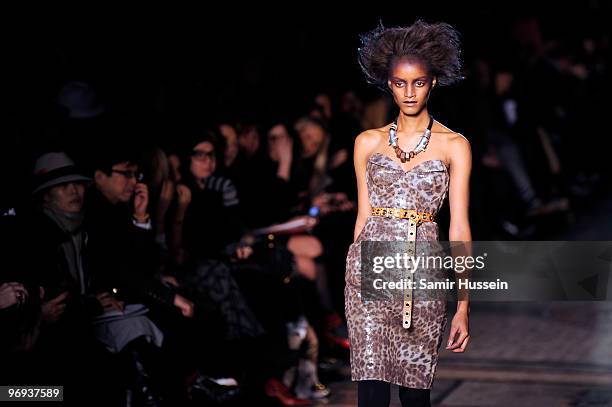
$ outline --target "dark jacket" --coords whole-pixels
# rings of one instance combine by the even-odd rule
[[[172,305],[175,294],[173,290],[161,283],[157,275],[159,256],[157,247],[154,241],[154,232],[135,225],[132,216],[132,211],[129,205],[121,203],[114,205],[103,196],[94,186],[86,196],[84,226],[88,235],[88,266],[92,291],[98,293],[116,291],[119,298],[128,302],[136,303],[152,301]]]
[[[230,179],[220,176],[212,176],[207,179],[206,188],[202,190],[197,187],[194,181],[188,179],[186,184],[192,192],[191,202],[185,214],[183,225],[183,247],[189,255],[190,259],[201,259],[218,258],[225,259],[233,254],[229,246],[239,241],[244,231],[244,225],[241,217],[239,201],[235,186]]]
[[[70,272],[62,244],[70,241],[70,235],[61,229],[54,221],[42,213],[37,213],[32,219],[29,229],[30,229],[32,255],[31,259],[32,269],[35,274],[38,285],[44,288],[44,301],[49,301],[67,290],[69,294],[65,302],[67,306],[64,315],[69,318],[75,318],[101,314],[103,310],[91,289],[87,261],[87,233],[82,229],[84,241],[80,255],[83,263],[85,292],[81,294],[81,288],[79,282]]]

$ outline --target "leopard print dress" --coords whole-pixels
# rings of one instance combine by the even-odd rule
[[[379,380],[411,388],[428,389],[432,386],[443,334],[447,321],[447,302],[439,300],[417,300],[413,301],[412,323],[408,330],[402,326],[402,301],[362,301],[360,285],[361,281],[361,254],[360,241],[407,241],[408,222],[403,219],[370,216],[356,241],[350,246],[346,260],[345,289],[345,307],[349,331],[351,372],[352,380]],[[375,153],[368,159],[366,179],[371,207],[393,207],[410,209],[437,214],[446,198],[450,179],[449,171],[442,160],[425,160],[406,172],[394,159],[381,153]],[[439,241],[438,224],[434,222],[424,222],[418,226],[416,240]]]

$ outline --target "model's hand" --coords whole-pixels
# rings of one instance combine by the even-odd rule
[[[458,311],[453,318],[450,331],[449,337],[446,348],[453,351],[455,353],[462,353],[464,352],[469,341],[468,313],[464,311]]]
[[[148,189],[147,185],[142,183],[138,183],[135,187],[134,208],[134,215],[138,218],[142,218],[147,216],[148,198]]]

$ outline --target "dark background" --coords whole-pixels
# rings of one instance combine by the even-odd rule
[[[479,56],[512,60],[520,57],[516,36],[529,34],[517,34],[513,26],[517,20],[535,18],[545,39],[555,38],[572,47],[584,37],[609,33],[609,3],[602,1],[587,1],[574,4],[527,2],[503,2],[497,6],[471,2],[467,5],[420,2],[389,3],[386,7],[347,5],[332,11],[326,6],[295,4],[291,10],[234,7],[230,10],[211,11],[211,7],[187,10],[145,10],[128,16],[120,12],[90,13],[40,22],[28,19],[6,37],[2,81],[3,97],[13,118],[18,119],[48,115],[60,86],[68,80],[85,80],[91,82],[107,104],[117,111],[134,115],[170,115],[180,117],[199,115],[264,116],[270,112],[295,114],[317,91],[339,92],[348,88],[376,92],[365,84],[356,60],[360,34],[372,29],[381,21],[385,26],[408,25],[419,17],[431,22],[444,21],[455,26],[462,35],[466,72],[469,77],[470,61]]]
[[[605,115],[608,110],[610,3],[601,0],[567,4],[520,1],[489,3],[399,2],[375,5],[294,3],[281,8],[232,4],[186,8],[146,7],[136,10],[111,9],[38,12],[35,17],[6,15],[13,25],[6,29],[0,85],[5,120],[0,124],[6,153],[0,169],[4,185],[9,185],[7,199],[28,198],[29,180],[34,160],[43,152],[69,146],[71,155],[82,146],[103,142],[105,137],[165,147],[183,138],[182,129],[194,123],[253,122],[265,128],[272,120],[285,119],[292,121],[310,110],[315,95],[326,91],[335,101],[345,90],[353,89],[366,104],[382,92],[365,82],[357,62],[358,37],[382,22],[385,26],[408,25],[418,18],[431,22],[446,21],[454,26],[462,35],[465,82],[433,93],[429,109],[446,126],[465,135],[473,146],[475,165],[473,184],[475,211],[481,206],[495,210],[495,200],[506,199],[482,184],[477,163],[486,146],[483,131],[485,118],[479,115],[477,105],[485,103],[471,92],[475,83],[482,79],[477,62],[485,60],[492,69],[506,68],[520,77],[525,93],[523,113],[535,124],[547,123],[547,117],[558,104],[571,113],[561,125],[562,145],[561,157],[569,178],[583,169],[602,175],[608,167]],[[76,143],[63,137],[66,114],[57,103],[58,91],[71,80],[91,83],[108,114],[128,119],[120,134],[79,134]],[[548,57],[566,53],[580,61],[584,39],[596,40],[604,74],[576,86],[555,78],[547,81],[547,73],[531,79],[527,70],[534,41],[554,50]],[[546,188],[548,181],[540,151],[530,158],[529,140],[523,149],[534,181]],[[528,96],[533,93],[549,104],[545,106]],[[480,203],[485,194],[489,203]]]

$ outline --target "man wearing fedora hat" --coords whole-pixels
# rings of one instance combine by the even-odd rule
[[[85,245],[85,234],[82,229],[83,217],[83,207],[85,188],[93,181],[81,173],[70,158],[64,152],[51,152],[42,155],[35,163],[33,196],[38,203],[41,216],[37,220],[36,231],[39,244],[36,248],[39,268],[44,269],[46,260],[52,264],[58,261],[54,257],[58,249],[63,255],[61,261],[62,267],[55,267],[56,273],[39,273],[41,285],[46,291],[43,297],[43,318],[48,322],[56,322],[65,311],[67,295],[84,296],[88,290],[88,286],[81,254]],[[50,249],[49,258],[44,254]]]
[[[149,405],[157,405],[157,395],[152,392],[145,369],[151,362],[143,362],[143,349],[162,345],[163,333],[147,316],[148,310],[143,304],[127,304],[117,296],[121,283],[111,278],[113,289],[99,282],[105,279],[95,275],[96,269],[93,265],[101,261],[93,255],[96,248],[110,249],[118,237],[105,235],[101,239],[97,229],[88,230],[89,225],[85,223],[84,197],[86,188],[93,180],[83,175],[64,152],[46,153],[38,159],[34,171],[34,195],[39,208],[33,226],[34,264],[44,296],[42,310],[44,330],[38,347],[41,354],[43,377],[54,377],[79,399],[88,400],[92,392],[87,390],[92,385],[113,386],[107,377],[119,374],[116,364],[104,362],[109,354],[102,351],[101,345],[110,353],[120,353],[124,359],[131,361],[132,372],[125,384],[135,399]],[[135,188],[125,182],[122,188],[104,187],[127,201]],[[124,257],[115,250],[116,257],[110,256],[115,266],[123,271]],[[137,206],[145,211],[147,203],[145,195]],[[89,232],[93,232],[94,252],[90,250]],[[115,219],[101,219],[113,229]],[[148,222],[133,221],[146,230]],[[92,210],[88,216],[103,215]],[[92,373],[97,380],[88,380]],[[124,397],[118,394],[109,399]],[[112,404],[108,399],[101,404]],[[139,254],[152,256],[151,252]]]
[[[49,152],[41,156],[34,165],[32,194],[35,204],[35,212],[30,224],[28,245],[32,255],[26,261],[40,287],[41,303],[41,316],[40,335],[36,345],[37,369],[42,380],[55,380],[73,391],[76,399],[87,398],[87,389],[93,385],[92,376],[99,369],[101,357],[96,352],[96,342],[90,329],[91,317],[103,312],[110,304],[91,290],[85,255],[87,235],[83,226],[84,220],[83,206],[86,187],[92,183],[91,178],[85,176],[64,152]]]

